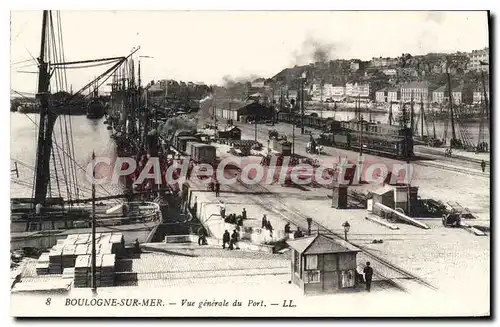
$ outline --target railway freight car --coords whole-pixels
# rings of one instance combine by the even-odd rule
[[[200,143],[193,143],[191,146],[190,154],[191,160],[192,160],[196,163],[214,164],[216,161],[216,149],[214,146],[206,144]]]

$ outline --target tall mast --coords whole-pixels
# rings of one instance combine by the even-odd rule
[[[421,96],[420,109],[420,124],[421,129],[420,131],[421,137],[423,140],[424,134],[423,135],[424,124],[424,108],[423,95]]]
[[[411,90],[410,107],[410,126],[412,133],[414,129],[414,95],[413,90]]]
[[[391,99],[389,111],[389,116],[388,121],[389,119],[389,125],[392,125],[393,115],[392,108],[393,102]]]
[[[48,64],[46,61],[45,54],[47,50],[47,29],[49,17],[49,11],[45,10],[43,13],[40,54],[38,59],[39,65],[39,71],[38,90],[37,97],[40,102],[40,115],[38,135],[37,153],[36,162],[35,192],[34,197],[35,203],[44,203],[46,199],[50,173],[50,159],[52,147],[52,134],[57,115],[49,110],[49,96],[50,74]]]
[[[452,141],[450,141],[450,149],[452,146],[452,142],[456,139],[456,135],[454,121],[453,102],[453,97],[451,83],[451,81],[450,68],[448,63],[447,71],[448,85],[450,114],[451,123],[452,131]]]

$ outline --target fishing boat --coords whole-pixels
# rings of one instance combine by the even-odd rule
[[[52,197],[51,181],[59,181],[58,176],[52,176],[53,171],[57,172],[56,156],[65,155],[74,162],[74,147],[69,139],[57,143],[53,142],[54,125],[60,114],[60,108],[69,103],[75,96],[80,94],[91,85],[103,84],[109,76],[130,59],[137,49],[125,57],[108,58],[73,62],[64,62],[57,60],[65,57],[50,57],[63,49],[49,49],[49,45],[56,46],[56,36],[60,23],[58,14],[53,16],[51,11],[43,11],[40,55],[38,59],[38,91],[37,96],[39,112],[39,119],[36,125],[38,137],[36,159],[34,170],[34,180],[32,184],[33,196],[28,198],[11,198],[11,251],[28,247],[47,249],[56,244],[58,239],[64,238],[70,234],[92,233],[91,218],[95,213],[96,233],[119,232],[123,234],[126,243],[149,241],[162,220],[162,212],[167,204],[165,197],[167,191],[136,194],[128,192],[101,197],[95,197],[96,184],[92,184],[92,198],[81,198],[75,173],[66,166],[65,175],[73,176],[72,184],[66,184],[67,189],[66,196]],[[114,65],[63,103],[56,105],[50,101],[50,90],[57,89],[57,80],[51,84],[51,77],[64,73],[64,69],[76,64],[104,62],[109,62]]]

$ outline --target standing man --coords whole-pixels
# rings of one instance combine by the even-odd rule
[[[481,167],[483,173],[484,171],[485,173],[486,163],[483,159],[481,162]]]
[[[242,218],[243,220],[247,219],[247,213],[245,208],[243,208],[242,214]]]
[[[364,272],[366,284],[366,289],[369,293],[370,292],[372,279],[373,274],[373,270],[370,266],[370,262],[367,262],[363,272]]]
[[[264,213],[262,220],[262,227],[260,227],[264,229],[265,227],[267,230],[267,219],[265,214]]]
[[[218,180],[216,180],[215,183],[215,189],[216,197],[219,197],[220,195],[220,184]]]
[[[226,229],[223,235],[223,244],[222,246],[224,250],[225,248],[226,243],[227,243],[229,247],[230,241],[230,235],[228,231]]]

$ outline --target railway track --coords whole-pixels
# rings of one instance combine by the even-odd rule
[[[409,292],[409,286],[415,283],[436,292],[437,288],[425,280],[414,274],[404,269],[373,253],[363,246],[350,241],[348,242],[362,251],[358,255],[362,262],[370,261],[371,265],[375,271],[375,275],[378,279],[386,281],[402,291]],[[307,216],[300,211],[291,207],[283,202],[280,198],[276,196],[266,201],[255,195],[250,195],[249,197],[266,209],[280,215],[284,220],[293,224],[307,231]],[[239,184],[228,185],[231,189],[236,190],[238,185],[248,190],[254,189],[254,192],[271,192],[262,185],[247,185],[239,181]],[[341,240],[345,240],[340,234],[313,220],[313,226],[317,226],[317,230]]]
[[[442,165],[429,161],[412,161],[412,164],[424,167],[428,167],[471,175],[474,176],[489,178],[490,177],[489,173],[484,173],[479,170],[480,160],[472,158],[466,159],[455,157],[448,158],[430,151],[424,151],[426,150],[417,152],[434,160],[438,160],[444,164]],[[266,127],[259,130],[259,137],[261,136],[267,139],[267,134],[269,127],[262,125]],[[303,135],[297,135],[296,140],[296,146],[301,143],[300,138]],[[329,146],[324,146],[325,150],[332,150],[337,148]],[[244,130],[248,128],[246,125],[239,126]],[[346,150],[348,151],[357,152],[353,150]],[[298,149],[296,149],[296,153],[299,153]],[[287,124],[286,122],[281,124]],[[465,166],[466,170],[463,169]],[[489,163],[487,163],[488,167]]]
[[[472,169],[463,169],[467,167],[455,166],[442,165],[429,161],[414,161],[413,164],[425,167],[430,167],[445,170],[451,171],[468,175],[483,177],[487,178],[491,177],[489,173],[476,170]]]

